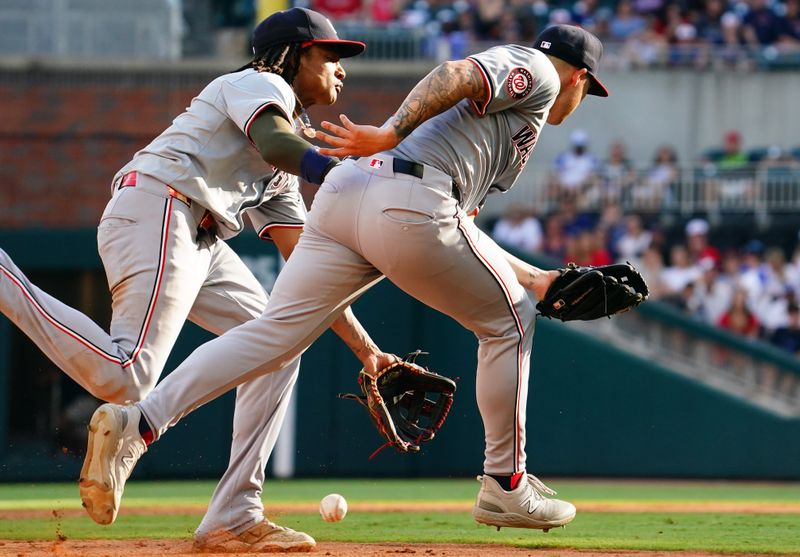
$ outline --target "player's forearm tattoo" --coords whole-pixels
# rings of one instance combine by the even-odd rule
[[[377,347],[367,333],[355,316],[349,307],[343,313],[332,325],[331,328],[347,345],[355,354],[362,361],[368,356],[378,351]]]
[[[537,278],[540,276],[539,273],[532,270],[531,269],[528,273],[528,283],[522,286],[524,286],[529,289],[533,289],[533,288],[536,283]]]
[[[464,60],[457,62],[445,62],[433,70],[414,87],[395,114],[392,124],[398,137],[405,137],[423,122],[432,117],[443,112],[465,98],[477,99],[485,96],[485,84],[479,72],[471,62]]]

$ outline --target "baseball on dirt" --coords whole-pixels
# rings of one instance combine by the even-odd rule
[[[333,493],[327,495],[321,500],[319,509],[322,517],[326,522],[337,522],[343,519],[347,512],[347,503],[345,499],[342,495]]]

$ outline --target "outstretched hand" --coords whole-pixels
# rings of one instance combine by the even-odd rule
[[[400,142],[394,130],[388,127],[377,127],[369,125],[358,125],[349,120],[344,114],[340,115],[341,126],[327,121],[321,121],[321,127],[331,133],[326,133],[318,130],[315,137],[336,148],[320,148],[319,152],[324,155],[339,157],[352,156],[367,156],[393,148]]]

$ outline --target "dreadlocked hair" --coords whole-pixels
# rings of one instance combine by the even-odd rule
[[[287,83],[292,84],[299,68],[300,54],[302,49],[300,43],[284,43],[269,47],[260,57],[253,60],[253,67],[256,71],[272,73],[281,76]]]

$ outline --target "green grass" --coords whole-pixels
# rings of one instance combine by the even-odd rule
[[[511,529],[496,530],[488,527],[477,526],[466,513],[354,513],[338,524],[323,523],[316,515],[289,513],[276,518],[281,523],[307,532],[320,541],[424,543],[499,543],[531,548],[548,548],[670,550],[696,550],[731,553],[772,553],[799,554],[800,544],[796,538],[797,516],[783,515],[629,513],[582,513],[565,529],[555,529],[548,533]],[[70,539],[189,538],[200,519],[197,515],[144,516],[126,516],[122,514],[114,525],[107,527],[97,526],[84,517],[5,521],[0,522],[0,539],[49,540],[61,534]]]
[[[407,512],[403,513],[367,513],[351,512],[343,522],[336,524],[323,523],[316,513],[290,513],[271,517],[284,524],[307,532],[321,541],[399,542],[501,543],[530,548],[552,548],[654,550],[690,550],[729,553],[749,553],[800,554],[799,516],[795,514],[661,513],[582,513],[565,529],[556,529],[547,534],[536,531],[505,529],[499,532],[492,528],[475,525],[468,513]],[[120,518],[110,527],[97,526],[84,516],[0,521],[0,539],[49,540],[60,534],[72,539],[113,538],[189,538],[199,521],[199,514],[146,516],[126,515],[125,508],[146,505],[206,505],[213,488],[213,482],[137,482],[128,485]],[[800,501],[800,484],[601,482],[556,480],[549,483],[564,499],[582,501],[727,501],[783,503]],[[342,492],[351,503],[373,501],[473,501],[478,484],[473,480],[331,480],[275,481],[267,481],[265,496],[266,503],[315,502],[329,492]],[[0,509],[29,509],[80,508],[75,484],[0,484]]]
[[[647,502],[706,501],[735,502],[800,503],[800,483],[685,482],[617,481],[548,480],[547,484],[556,489],[560,498],[590,502]],[[294,481],[267,480],[263,496],[266,502],[276,504],[287,503],[318,502],[326,493],[339,492],[352,502],[428,501],[435,502],[473,502],[479,485],[475,480],[455,479],[425,479],[379,480],[327,479]],[[180,481],[138,482],[134,479],[127,485],[124,501],[125,506],[173,505],[202,505],[207,504],[215,485],[212,481]],[[0,509],[25,509],[80,508],[77,484],[0,484]]]

